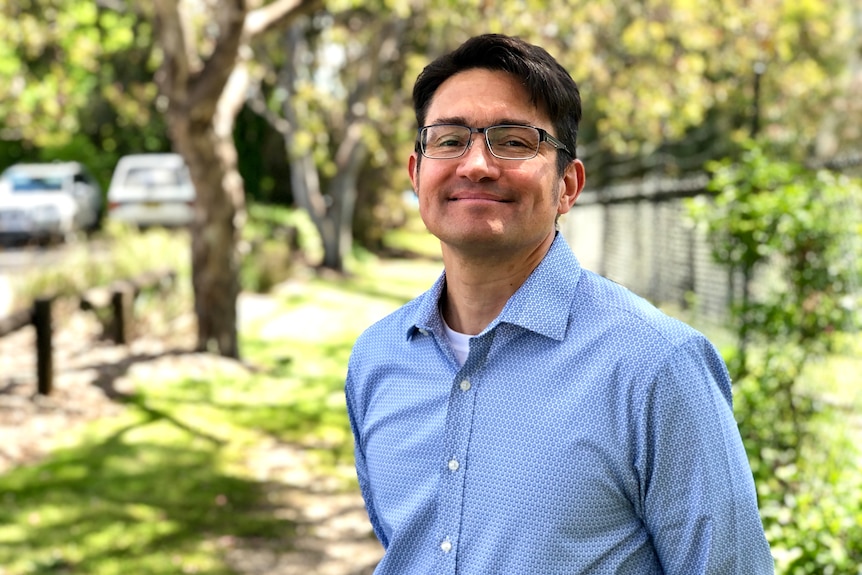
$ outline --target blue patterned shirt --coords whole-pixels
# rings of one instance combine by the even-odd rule
[[[376,575],[726,574],[737,575],[773,573],[773,563],[760,521],[752,475],[732,413],[730,383],[723,360],[702,334],[662,313],[626,289],[580,267],[565,241],[558,235],[544,259],[486,330],[470,339],[468,360],[460,367],[448,343],[437,306],[445,284],[445,272],[428,292],[369,328],[355,343],[348,370],[345,394],[354,435],[358,479],[374,531],[386,550]]]

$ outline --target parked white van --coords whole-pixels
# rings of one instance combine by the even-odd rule
[[[107,194],[108,214],[111,219],[128,223],[143,228],[151,226],[178,227],[186,226],[192,221],[195,192],[186,164],[180,154],[168,153],[127,154],[120,159],[114,171]]]

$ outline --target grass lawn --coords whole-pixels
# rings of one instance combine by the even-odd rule
[[[426,289],[441,270],[441,263],[425,260],[380,261],[370,258],[356,264],[352,278],[310,278],[285,284],[270,298],[268,311],[244,323],[240,340],[245,360],[256,369],[214,369],[212,373],[142,380],[121,416],[92,423],[81,432],[67,437],[42,463],[14,469],[0,478],[0,575],[75,573],[91,575],[136,575],[190,573],[225,575],[232,573],[223,561],[218,542],[233,538],[283,538],[297,528],[289,519],[276,517],[268,510],[261,482],[246,467],[247,454],[259,444],[273,439],[301,446],[311,457],[310,461],[343,483],[345,489],[354,489],[351,441],[343,397],[343,383],[347,360],[354,338],[369,324]]]

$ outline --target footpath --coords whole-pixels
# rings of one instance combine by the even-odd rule
[[[89,421],[119,413],[125,407],[114,399],[131,391],[134,381],[144,378],[175,377],[178,373],[204,375],[215,370],[235,371],[247,369],[242,363],[209,354],[193,353],[194,325],[192,317],[178,317],[160,337],[143,335],[124,347],[100,339],[101,327],[92,314],[71,310],[56,327],[54,338],[54,388],[51,396],[36,396],[35,345],[33,329],[20,330],[0,340],[0,473],[44,458],[59,437]],[[345,493],[324,477],[316,476],[304,462],[304,453],[295,446],[273,442],[260,446],[249,455],[248,466],[255,479],[261,482],[274,513],[299,525],[292,538],[278,541],[219,540],[228,565],[242,575],[370,575],[383,552],[373,535],[359,493]],[[264,316],[274,310],[274,303],[265,296],[242,294],[238,312],[244,323]]]

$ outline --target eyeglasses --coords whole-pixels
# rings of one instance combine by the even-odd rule
[[[547,133],[544,129],[523,125],[496,125],[483,128],[476,128],[455,124],[436,124],[420,128],[418,136],[417,147],[425,157],[433,159],[451,159],[461,157],[471,147],[474,133],[484,134],[486,145],[493,156],[500,159],[526,160],[537,156],[541,142],[546,142],[574,157],[564,143]]]

